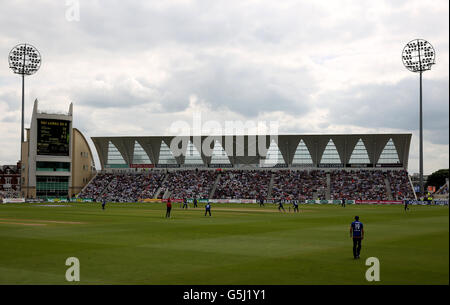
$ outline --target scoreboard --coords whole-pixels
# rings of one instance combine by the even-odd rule
[[[70,140],[70,128],[71,122],[63,120],[43,119],[37,119],[37,155],[67,156],[69,156]]]

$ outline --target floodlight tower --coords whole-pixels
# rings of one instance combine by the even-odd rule
[[[8,59],[9,61],[9,66],[15,74],[18,74],[22,76],[22,109],[21,128],[20,161],[22,167],[22,144],[24,141],[24,88],[25,84],[24,80],[26,75],[31,75],[35,73],[39,70],[41,63],[41,56],[38,50],[33,46],[29,44],[18,44],[10,51]],[[20,184],[22,187],[22,179],[20,179]]]
[[[9,54],[9,65],[14,73],[22,75],[22,109],[21,142],[25,141],[24,140],[24,79],[25,75],[31,75],[37,72],[40,67],[41,62],[41,58],[40,54],[36,48],[29,44],[19,44],[12,49]]]
[[[402,55],[403,64],[409,71],[417,73],[418,72],[420,76],[420,94],[419,92],[420,109],[419,113],[420,117],[420,159],[419,163],[420,177],[420,193],[423,197],[424,192],[423,177],[423,136],[422,105],[422,73],[425,71],[430,70],[432,65],[435,64],[435,51],[432,45],[428,41],[421,39],[415,39],[406,44],[403,50]]]

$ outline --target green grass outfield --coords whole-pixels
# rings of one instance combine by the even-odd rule
[[[165,207],[162,203],[122,204],[108,203],[105,211],[101,210],[100,204],[89,203],[71,204],[60,208],[28,204],[0,204],[0,284],[74,284],[65,281],[66,266],[65,262],[68,257],[77,257],[80,261],[81,284],[376,284],[449,284],[449,208],[441,206],[413,206],[405,213],[402,206],[378,206],[300,205],[300,213],[278,213],[276,205],[267,205],[263,209],[255,204],[212,204],[212,217],[204,217],[203,203],[197,209],[182,210],[179,203],[174,204],[171,219],[164,219]],[[349,236],[349,226],[355,215],[359,215],[366,232],[360,259],[355,261],[352,256],[352,242]],[[380,262],[380,282],[367,282],[365,260],[369,257],[377,257]]]

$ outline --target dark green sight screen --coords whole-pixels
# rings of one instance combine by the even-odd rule
[[[70,121],[61,120],[39,119],[37,121],[37,155],[69,156],[70,134]]]

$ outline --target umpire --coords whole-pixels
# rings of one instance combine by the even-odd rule
[[[166,212],[166,216],[164,217],[169,218],[170,218],[170,214],[172,206],[171,201],[170,197],[169,199],[168,197],[166,207],[167,207]]]

